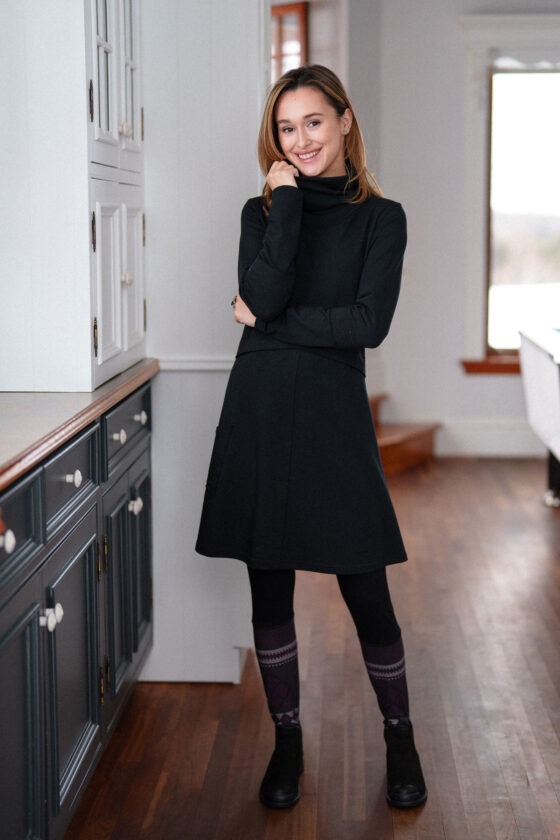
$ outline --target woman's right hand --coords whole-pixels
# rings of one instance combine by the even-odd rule
[[[275,161],[272,165],[267,175],[266,180],[272,191],[279,186],[283,185],[297,187],[296,178],[299,174],[297,168],[284,160],[281,161]]]

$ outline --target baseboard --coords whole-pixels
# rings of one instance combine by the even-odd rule
[[[501,418],[495,419],[475,419],[469,420],[452,418],[442,420],[442,425],[435,437],[435,456],[507,457],[542,457],[546,455],[546,448],[530,427],[526,420]]]

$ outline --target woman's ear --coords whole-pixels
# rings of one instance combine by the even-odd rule
[[[353,115],[351,110],[348,107],[344,112],[341,117],[341,123],[343,130],[344,134],[348,134],[353,120]]]

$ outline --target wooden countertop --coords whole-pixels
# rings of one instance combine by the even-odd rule
[[[145,359],[91,392],[0,392],[0,491],[5,488],[41,462],[46,457],[120,401],[153,377],[160,370],[156,359]]]

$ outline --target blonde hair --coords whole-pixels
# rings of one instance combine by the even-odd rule
[[[274,83],[268,95],[265,105],[258,138],[258,157],[262,172],[266,176],[273,162],[285,159],[279,140],[275,114],[278,102],[283,93],[303,87],[314,87],[322,93],[341,117],[348,108],[352,113],[353,117],[348,134],[344,137],[345,147],[345,163],[349,177],[347,188],[355,183],[355,191],[349,203],[360,203],[372,196],[382,196],[381,189],[374,177],[367,169],[365,148],[359,125],[345,90],[339,78],[329,69],[321,65],[311,65],[289,70]],[[271,191],[269,184],[265,183],[263,192],[267,209],[270,205]]]

